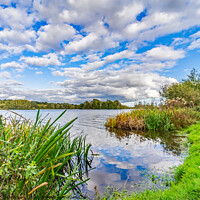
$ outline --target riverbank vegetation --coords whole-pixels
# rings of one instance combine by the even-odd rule
[[[163,130],[168,131],[181,129],[186,127],[197,122],[200,118],[199,112],[200,110],[200,76],[195,69],[193,69],[187,79],[186,79],[179,83],[175,83],[169,86],[165,86],[161,88],[160,94],[165,98],[165,102],[160,104],[159,106],[151,105],[144,106],[140,105],[136,105],[135,109],[128,113],[122,113],[114,117],[109,118],[106,123],[106,127],[113,128],[132,130]]]
[[[105,125],[109,128],[113,128],[131,130],[152,130],[156,131],[157,130],[168,131],[177,130],[183,128],[185,128],[190,125],[196,123],[199,119],[200,121],[200,116],[198,111],[192,108],[174,108],[170,109],[166,108],[156,108],[154,109],[148,109],[132,110],[131,112],[118,114],[116,117],[112,117],[108,119]]]
[[[87,101],[86,101],[83,103],[79,104],[59,103],[52,103],[42,102],[23,100],[0,100],[0,109],[5,110],[9,110],[7,109],[14,110],[22,110],[41,109],[127,109],[130,107],[121,104],[118,100],[112,101],[109,100],[105,101],[101,101],[97,99],[93,99],[91,102]]]
[[[127,200],[144,200],[142,199],[149,200],[191,200],[195,200],[200,199],[200,141],[200,123],[197,123],[182,131],[181,130],[181,135],[188,135],[188,141],[187,145],[189,146],[189,152],[187,157],[185,158],[184,163],[176,168],[174,176],[174,181],[169,183],[170,187],[164,190],[160,189],[154,190],[146,190],[145,192],[128,194],[126,191],[122,192],[114,191],[110,195],[106,195],[100,199],[105,200],[109,199],[112,200],[122,199]]]
[[[185,128],[180,134],[188,134],[189,155],[185,159],[183,164],[176,168],[174,176],[174,182],[170,182],[170,187],[166,189],[148,190],[144,192],[138,193],[135,192],[129,195],[125,192],[120,192],[116,191],[107,196],[102,197],[102,199],[124,199],[129,200],[136,199],[140,200],[145,199],[149,200],[151,199],[168,200],[181,199],[179,200],[200,199],[200,127],[200,74],[198,74],[197,70],[193,69],[190,73],[187,78],[183,80],[179,83],[175,83],[169,86],[163,86],[160,92],[161,96],[164,97],[164,101],[159,106],[153,105],[136,105],[134,110],[128,113],[123,113],[113,117],[109,118],[106,124],[108,128],[126,129],[130,130],[134,129],[141,130],[167,130],[165,131],[177,130]]]
[[[76,137],[72,139],[69,132],[71,126],[75,119],[61,127],[55,125],[56,121],[66,112],[64,112],[53,122],[49,121],[45,124],[43,124],[38,111],[36,120],[34,124],[23,118],[23,120],[15,119],[0,119],[0,192],[0,199],[58,199],[69,198],[72,194],[80,196],[82,195],[79,186],[89,180],[84,178],[84,174],[91,168],[92,156],[90,153],[91,144],[86,144],[85,137]]]
[[[174,100],[178,98],[182,98],[183,99],[187,102],[193,103],[195,107],[196,106],[200,106],[200,75],[196,69],[193,69],[188,76],[187,79],[183,79],[180,83],[175,83],[171,85],[166,85],[161,88],[160,95],[165,98],[170,100]]]

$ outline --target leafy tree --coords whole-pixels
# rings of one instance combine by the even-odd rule
[[[200,83],[200,75],[196,69],[194,67],[190,72],[190,73],[187,77],[187,79],[183,79],[183,82],[186,82],[195,83],[197,83],[195,84]]]
[[[82,108],[87,109],[91,109],[91,105],[90,102],[86,101],[84,103],[84,107]]]
[[[200,73],[199,75],[196,69],[192,69],[190,73],[187,78],[188,79],[183,79],[182,82],[178,83],[175,83],[171,85],[170,86],[166,85],[162,87],[160,92],[161,96],[166,98],[167,99],[171,99],[182,98],[186,101],[193,101],[194,105],[200,105]]]
[[[92,109],[100,109],[100,106],[101,102],[99,100],[95,99],[93,99],[91,103]]]
[[[104,103],[103,101],[102,106],[101,108],[104,109],[108,109],[108,105],[105,101]]]

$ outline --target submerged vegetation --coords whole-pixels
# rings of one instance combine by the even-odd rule
[[[38,111],[36,120],[34,124],[24,119],[21,121],[16,119],[0,120],[0,189],[1,192],[0,199],[61,199],[69,198],[72,193],[75,195],[82,195],[79,186],[87,181],[88,179],[84,180],[84,175],[91,166],[92,159],[92,155],[89,155],[91,144],[86,144],[85,137],[81,137],[71,138],[69,132],[71,126],[75,119],[61,127],[55,125],[56,121],[66,112],[64,112],[53,122],[49,121],[44,125],[40,119],[40,115]]]
[[[87,101],[78,105],[79,104],[60,103],[52,103],[42,102],[23,100],[0,100],[0,109],[6,109],[4,110],[11,109],[25,110],[38,109],[127,109],[130,107],[121,104],[118,100],[112,101],[108,100],[104,102],[101,101],[96,99],[93,99],[91,102]]]
[[[129,200],[144,200],[142,199],[151,200],[191,200],[195,200],[200,199],[200,141],[200,122],[184,130],[181,134],[188,134],[189,155],[185,159],[184,163],[176,168],[174,177],[175,181],[173,182],[169,182],[170,187],[164,190],[160,189],[154,190],[146,190],[145,192],[128,194],[125,191],[121,193],[117,191],[114,192],[109,195],[103,197],[100,199],[105,200],[109,199],[112,200],[120,199]]]

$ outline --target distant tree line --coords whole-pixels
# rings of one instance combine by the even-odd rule
[[[130,107],[121,104],[118,100],[113,101],[109,100],[103,102],[97,99],[93,99],[91,102],[87,101],[86,101],[83,103],[79,104],[59,103],[53,103],[43,102],[24,100],[0,100],[0,109],[13,109],[17,110],[17,109],[21,110],[42,109],[127,109]]]

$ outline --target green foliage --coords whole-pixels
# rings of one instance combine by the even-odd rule
[[[126,106],[121,104],[118,100],[112,101],[108,100],[104,102],[99,101],[101,100],[93,99],[91,102],[87,101],[78,105],[71,104],[67,103],[52,103],[42,102],[23,100],[0,100],[0,109],[16,109],[21,110],[40,109],[125,109],[130,108]]]
[[[108,119],[105,125],[110,128],[114,128],[132,130],[134,129],[139,130],[160,130],[169,131],[184,128],[194,123],[200,119],[199,110],[200,112],[200,74],[197,73],[197,70],[193,69],[188,76],[188,78],[184,80],[180,83],[175,83],[170,86],[164,86],[160,92],[161,95],[167,99],[164,105],[155,106],[154,103],[147,105],[143,105],[140,103],[134,107],[137,108],[129,113],[123,113],[116,116]]]
[[[178,108],[168,109],[164,107],[160,108],[148,109],[132,110],[131,112],[118,114],[116,117],[112,117],[108,119],[105,125],[107,127],[112,128],[116,128],[130,130],[161,130],[168,131],[181,129],[193,124],[200,119],[200,117],[199,112],[192,108]]]
[[[200,81],[200,75],[196,69],[194,67],[190,72],[190,73],[187,78],[188,79],[183,79],[183,82],[188,82],[193,83],[194,86],[196,82],[197,85]]]
[[[173,99],[182,98],[188,102],[192,101],[194,104],[195,105],[200,105],[200,90],[193,87],[187,83],[175,83],[170,86],[164,86],[162,89],[161,95],[166,98],[169,99]]]
[[[20,122],[16,120],[5,121],[5,126],[1,122],[0,137],[0,192],[1,190],[0,199],[57,199],[61,199],[69,197],[74,192],[81,194],[81,190],[77,187],[89,179],[84,180],[84,174],[91,165],[91,159],[89,155],[89,152],[91,145],[85,143],[85,137],[78,137],[71,139],[69,132],[71,126],[75,119],[61,127],[56,127],[55,123],[65,112],[62,113],[55,121],[51,123],[50,120],[44,125],[40,119],[39,110],[37,116],[35,123],[24,121]]]
[[[197,70],[193,69],[188,76],[188,78],[183,80],[179,83],[175,83],[171,85],[170,86],[166,85],[162,87],[160,92],[161,96],[162,96],[168,99],[173,99],[182,98],[186,101],[188,102],[192,101],[196,106],[199,105],[200,105],[200,74],[198,74]]]

